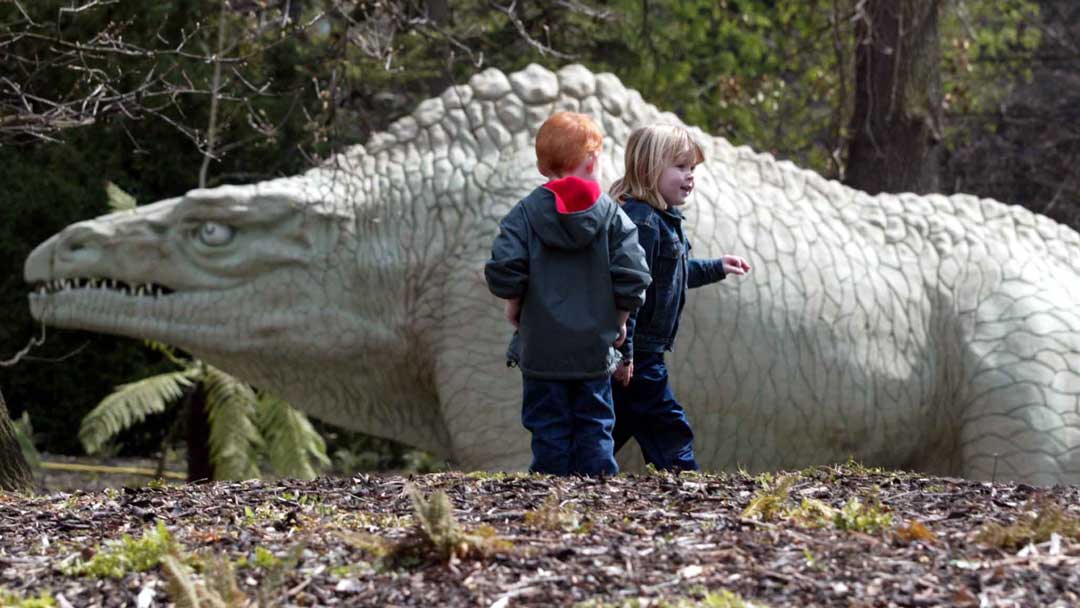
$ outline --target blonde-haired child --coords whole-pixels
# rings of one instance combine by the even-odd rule
[[[646,293],[646,304],[631,315],[627,323],[627,338],[621,348],[624,363],[615,371],[612,384],[617,423],[613,434],[616,452],[632,436],[638,441],[646,461],[660,469],[698,470],[693,450],[693,433],[682,406],[677,402],[670,387],[663,353],[673,348],[687,289],[721,281],[727,274],[744,275],[752,269],[745,259],[734,254],[711,260],[689,258],[691,247],[683,229],[683,216],[679,209],[687,200],[694,188],[694,168],[704,160],[704,152],[686,128],[674,125],[653,125],[636,129],[630,135],[625,154],[625,175],[612,186],[610,193],[637,226],[639,242],[645,252],[652,279]]]
[[[492,246],[492,255],[484,269],[490,292],[506,301],[506,317],[518,330],[507,355],[510,363],[519,367],[523,376],[522,424],[532,433],[532,471],[553,474],[613,475],[617,472],[612,436],[614,416],[610,378],[620,356],[614,348],[622,344],[627,316],[643,304],[649,274],[633,223],[600,187],[603,136],[594,121],[581,113],[561,112],[549,117],[536,134],[537,169],[550,180],[517,203],[500,223],[500,231]]]

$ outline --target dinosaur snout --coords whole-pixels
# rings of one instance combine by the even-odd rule
[[[24,268],[24,278],[29,283],[36,283],[56,279],[84,275],[101,260],[103,245],[112,235],[87,222],[73,225],[47,240],[35,248],[27,259]]]

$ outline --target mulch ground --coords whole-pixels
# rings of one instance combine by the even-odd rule
[[[875,471],[847,466],[815,468],[782,480],[775,476],[667,474],[623,475],[608,479],[444,473],[411,477],[370,475],[302,481],[242,482],[61,493],[29,497],[0,493],[0,598],[51,596],[58,606],[164,606],[174,601],[161,565],[140,572],[124,569],[117,578],[77,575],[78,565],[115,551],[122,536],[138,539],[161,523],[169,531],[194,582],[221,572],[212,556],[228,557],[237,589],[227,605],[363,606],[598,606],[703,605],[730,591],[754,606],[1080,606],[1080,486],[1044,488]],[[440,490],[448,496],[461,533],[443,553],[420,544],[412,495],[433,496]],[[812,520],[823,504],[847,514]]]

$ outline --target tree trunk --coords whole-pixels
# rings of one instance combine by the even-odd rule
[[[844,182],[850,186],[874,194],[882,192],[930,192],[939,190],[942,128],[942,95],[938,19],[942,0],[868,0],[863,7],[855,31],[855,99]]]
[[[25,459],[22,452],[2,394],[0,392],[0,490],[11,491],[30,491],[33,487],[33,478],[30,468]]]
[[[201,384],[194,387],[187,395],[187,435],[188,465],[187,478],[189,482],[213,479],[213,470],[211,460],[209,443],[210,427],[205,405],[205,392]]]
[[[448,0],[427,0],[426,4],[428,15],[439,26],[445,25],[449,18],[450,13],[449,11]]]

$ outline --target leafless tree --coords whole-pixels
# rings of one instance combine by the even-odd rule
[[[1031,52],[1023,52],[986,59],[1005,63],[1005,71],[1014,77],[999,85],[1012,91],[996,106],[987,111],[958,116],[955,123],[965,137],[951,156],[948,164],[949,190],[971,192],[1022,205],[1080,230],[1080,128],[1080,4],[1070,0],[1042,0],[1039,13],[1025,16],[1030,28],[1037,28],[1041,43]],[[984,128],[986,124],[996,125],[991,131]]]
[[[861,0],[856,4],[854,102],[854,112],[851,122],[845,183],[870,193],[907,191],[923,193],[939,189],[940,155],[943,148],[942,95],[938,22],[942,0]]]

